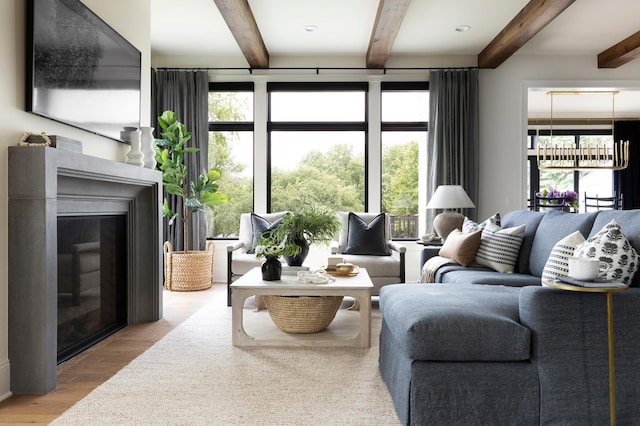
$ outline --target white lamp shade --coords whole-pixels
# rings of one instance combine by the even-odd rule
[[[467,194],[462,186],[458,185],[439,185],[426,207],[430,209],[448,209],[471,208],[476,207]]]

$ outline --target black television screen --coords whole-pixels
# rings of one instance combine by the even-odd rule
[[[140,127],[141,52],[132,45],[78,0],[27,0],[27,68],[26,110],[39,115],[124,142],[120,136],[124,127]]]

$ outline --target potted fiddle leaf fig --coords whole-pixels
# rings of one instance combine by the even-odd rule
[[[227,198],[225,194],[218,193],[219,181],[221,174],[220,169],[214,168],[202,172],[195,180],[191,180],[187,167],[184,162],[186,154],[198,152],[198,148],[187,146],[187,142],[191,139],[191,134],[183,123],[178,120],[176,115],[173,111],[167,110],[157,120],[162,130],[161,135],[162,139],[156,139],[154,143],[155,159],[163,177],[163,185],[167,194],[176,195],[181,202],[182,209],[175,212],[171,209],[165,196],[163,207],[163,215],[170,218],[169,225],[173,226],[177,222],[181,223],[183,228],[183,242],[184,252],[172,252],[170,243],[165,241],[167,287],[179,290],[190,290],[210,288],[212,279],[211,274],[213,258],[213,253],[209,251],[188,250],[189,220],[195,212],[226,203]],[[177,271],[180,264],[180,270],[184,265],[184,271]]]

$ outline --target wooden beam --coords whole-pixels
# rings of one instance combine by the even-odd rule
[[[558,16],[576,0],[531,0],[483,50],[478,56],[478,66],[481,68],[496,68],[507,59],[550,22]]]
[[[213,0],[227,24],[247,61],[252,68],[269,68],[269,55],[265,46],[254,17],[247,0]]]
[[[616,68],[636,58],[640,57],[640,30],[634,34],[602,52],[598,54],[598,68]]]
[[[379,0],[379,4],[366,56],[366,66],[369,68],[383,68],[390,54],[394,42],[411,0]]]

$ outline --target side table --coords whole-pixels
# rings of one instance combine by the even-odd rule
[[[621,284],[621,286],[616,288],[606,287],[583,287],[566,283],[554,281],[545,281],[544,285],[557,289],[569,291],[588,293],[607,293],[607,313],[608,335],[608,352],[609,374],[609,388],[610,410],[610,425],[616,425],[615,416],[616,412],[615,399],[615,382],[614,359],[613,312],[613,293],[623,291],[628,289],[628,285]]]

